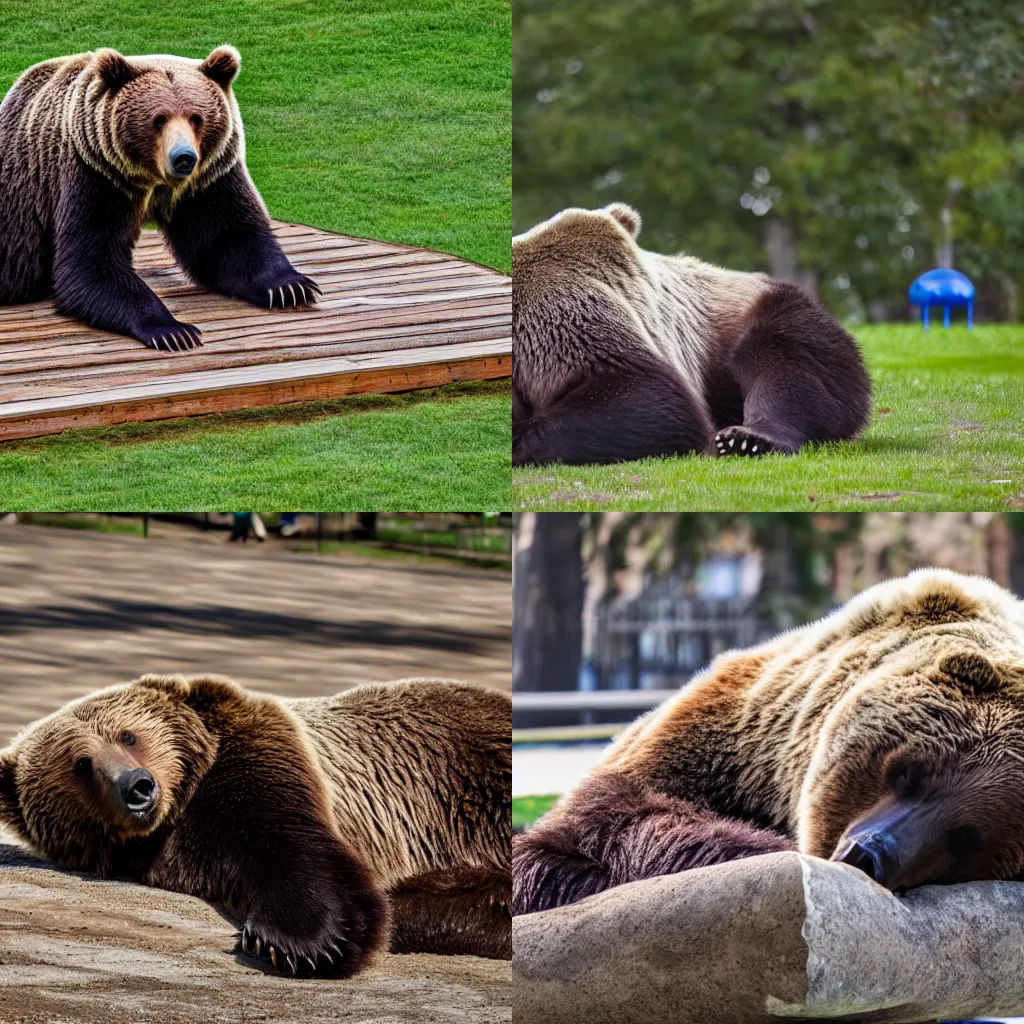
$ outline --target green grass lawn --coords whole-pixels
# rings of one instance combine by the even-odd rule
[[[652,459],[599,467],[552,466],[514,470],[513,499],[516,509],[743,511],[796,510],[1001,510],[1024,507],[1024,326],[1006,325],[931,330],[927,335],[916,325],[867,326],[857,331],[875,383],[874,414],[863,440],[806,450],[794,456],[774,455],[759,459],[688,457]]]
[[[509,272],[511,268],[511,6],[509,0],[193,0],[181,4],[159,0],[1,0],[0,10],[0,94],[31,64],[50,57],[108,46],[129,54],[166,53],[199,58],[226,41],[240,48],[243,66],[235,87],[246,128],[248,167],[273,216],[333,230],[443,250]],[[11,470],[25,458],[26,449],[0,445],[0,493],[34,493],[44,508],[83,508],[85,496],[107,495],[105,507],[150,508],[153,494],[179,494],[179,503],[165,508],[201,507],[213,493],[223,505],[273,486],[293,486],[274,503],[288,507],[290,495],[319,494],[329,508],[399,508],[405,495],[481,495],[476,507],[508,507],[509,443],[483,451],[481,446],[498,440],[493,422],[509,403],[502,395],[491,400],[445,401],[434,410],[429,450],[400,408],[373,415],[388,462],[373,466],[362,463],[364,452],[330,452],[330,435],[340,442],[356,429],[354,419],[316,425],[305,453],[294,428],[266,423],[259,436],[261,477],[249,471],[254,439],[245,429],[213,424],[201,467],[192,459],[173,470],[182,482],[152,483],[155,448],[124,443],[116,463],[105,463],[93,434],[70,434],[46,443],[51,463],[61,463],[59,484],[48,472],[12,479]],[[340,478],[337,469],[362,466],[365,475]],[[480,469],[504,456],[504,471]],[[197,435],[206,425],[198,418],[186,428]],[[434,479],[441,464],[447,479]],[[473,455],[461,466],[457,454]],[[312,450],[324,461],[309,461]]]
[[[560,798],[556,795],[549,796],[534,796],[513,798],[512,805],[512,820],[514,828],[524,828],[542,816]]]
[[[218,510],[272,505],[299,510],[461,511],[487,508],[502,509],[510,506],[511,388],[508,381],[458,384],[408,395],[381,395],[196,418],[91,430],[0,445],[0,508],[6,511],[105,511]]]

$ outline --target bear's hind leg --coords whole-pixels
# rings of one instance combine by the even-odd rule
[[[807,297],[796,285],[776,281],[754,306],[747,329],[732,351],[731,365],[744,395],[743,425],[729,426],[716,433],[714,442],[717,455],[761,455],[772,451],[795,452],[806,443],[856,438],[869,420],[871,386],[857,343],[824,308]]]
[[[260,199],[242,166],[237,166],[210,186],[179,198],[169,218],[162,223],[176,258],[197,283],[212,290],[266,308],[298,307],[313,303],[321,292],[318,285],[291,265],[274,236]]]
[[[789,838],[738,819],[727,818],[706,807],[649,789],[620,773],[593,776],[531,828],[513,839],[513,912],[518,915],[569,904],[600,891],[634,881],[776,851],[794,849]]]
[[[451,955],[467,954],[496,959],[511,959],[511,876],[507,870],[464,866],[425,873],[404,881],[390,893],[393,923],[390,947],[392,953],[424,952]]]
[[[532,416],[513,422],[513,465],[522,465],[558,462],[570,464],[599,464],[706,450],[711,433],[711,423],[704,409],[674,368],[652,356],[637,354],[627,366],[606,367],[600,374],[586,374],[547,408]]]

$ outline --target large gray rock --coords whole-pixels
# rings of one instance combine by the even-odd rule
[[[794,853],[778,853],[623,886],[564,908],[515,918],[513,934],[514,1011],[517,1024],[662,1024],[815,1020],[906,1022],[1024,1013],[1024,883],[990,882],[916,889],[899,899],[853,868]]]
[[[377,965],[348,981],[294,980],[261,970],[257,961],[235,952],[237,930],[210,905],[191,897],[131,884],[62,872],[12,846],[0,845],[0,1020],[5,1024],[128,1024],[218,1024],[222,1022],[408,1024],[510,1024],[510,963],[468,957],[382,956]]]

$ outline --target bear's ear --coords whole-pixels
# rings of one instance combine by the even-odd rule
[[[158,691],[183,700],[187,695],[189,691],[188,683],[185,677],[180,675],[172,676],[162,676],[154,674],[146,674],[133,681],[134,685]]]
[[[634,239],[638,237],[642,224],[641,216],[635,209],[624,203],[617,202],[605,207],[604,210],[626,229]]]
[[[229,87],[239,72],[240,66],[240,54],[233,46],[225,45],[214,49],[200,66],[199,70],[224,89]]]
[[[97,72],[111,91],[117,91],[141,74],[138,68],[133,68],[126,58],[114,49],[101,49],[96,52],[94,59]]]
[[[995,693],[1001,688],[1003,681],[997,670],[988,659],[974,652],[962,652],[946,656],[941,659],[938,666],[940,672],[950,677],[956,686],[973,693]]]
[[[0,751],[0,824],[5,825],[24,835],[24,821],[21,812],[15,776],[16,755],[8,748]]]

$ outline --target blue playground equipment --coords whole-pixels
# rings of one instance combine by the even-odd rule
[[[916,279],[910,287],[908,295],[911,302],[920,305],[922,313],[922,321],[925,332],[929,329],[929,313],[931,305],[942,305],[944,309],[944,327],[950,327],[950,306],[967,306],[967,329],[973,328],[973,304],[975,289],[971,281],[962,273],[952,269],[938,268],[926,272]]]

